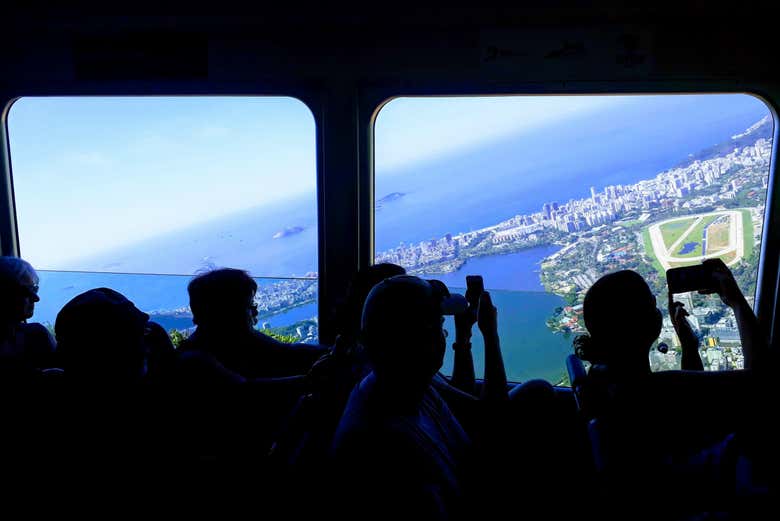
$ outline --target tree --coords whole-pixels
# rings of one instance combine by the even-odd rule
[[[291,344],[300,341],[297,337],[290,335],[286,335],[282,334],[272,331],[268,330],[264,330],[263,333],[280,342]]]
[[[176,329],[172,329],[169,331],[169,335],[173,344],[176,349],[178,349],[183,341],[189,337],[189,334],[186,332],[180,331]]]

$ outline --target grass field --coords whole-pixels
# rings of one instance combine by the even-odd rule
[[[697,226],[695,226],[691,232],[684,238],[680,248],[674,255],[678,257],[696,257],[702,255],[702,237],[704,229],[717,219],[719,216],[709,216],[702,219]],[[684,254],[680,252],[687,242],[693,242],[697,243],[693,250]]]
[[[753,238],[754,231],[750,211],[746,210],[741,210],[743,221],[743,230],[744,252],[744,257],[746,258],[750,256],[754,248],[754,236]]]
[[[635,220],[631,220],[619,221],[614,224],[616,224],[625,228],[631,228],[641,224],[643,222],[637,219],[633,219]]]
[[[645,252],[652,265],[661,277],[665,277],[665,271],[663,267],[656,257],[652,247],[652,243],[649,232],[649,227],[645,227],[642,236]]]
[[[707,250],[706,254],[714,253],[727,247],[729,243],[729,234],[730,228],[729,221],[725,223],[720,223],[710,226],[707,233]]]
[[[672,222],[661,225],[660,230],[663,237],[664,243],[667,250],[677,241],[684,232],[692,223],[695,217]]]

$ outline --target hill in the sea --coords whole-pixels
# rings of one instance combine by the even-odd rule
[[[288,227],[283,230],[279,231],[274,234],[272,238],[275,239],[283,238],[300,233],[305,229],[301,226],[294,226],[292,227]]]
[[[400,199],[406,195],[405,193],[401,192],[392,192],[379,199],[375,203],[375,209],[378,210],[383,207],[384,204],[392,202]]]

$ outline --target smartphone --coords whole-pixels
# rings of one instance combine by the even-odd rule
[[[676,294],[702,290],[712,290],[713,284],[711,269],[706,264],[701,264],[692,266],[667,269],[666,275],[669,294]]]
[[[470,305],[476,307],[479,301],[479,297],[484,291],[484,285],[482,276],[478,275],[468,275],[466,278],[466,284],[467,288],[466,297]]]

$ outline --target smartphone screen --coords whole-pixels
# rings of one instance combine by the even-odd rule
[[[712,287],[712,279],[710,271],[704,264],[670,269],[666,272],[668,289],[671,294],[687,293],[691,291],[708,290]]]
[[[480,296],[484,291],[484,285],[482,276],[478,275],[468,275],[466,278],[467,292],[466,297],[469,302],[472,306],[476,305],[478,301]]]

